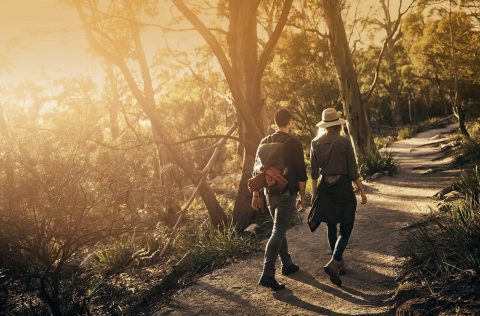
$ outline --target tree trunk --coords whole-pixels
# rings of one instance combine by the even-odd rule
[[[256,44],[252,45],[253,43],[257,43],[257,15],[258,1],[252,0],[246,0],[244,1],[230,1],[230,20],[228,37],[229,53],[232,65],[233,72],[235,73],[242,95],[235,98],[236,109],[241,108],[248,109],[248,112],[253,114],[249,117],[239,114],[240,123],[239,134],[241,141],[243,161],[242,168],[242,173],[237,192],[237,195],[233,211],[233,221],[238,229],[242,229],[249,224],[252,216],[251,199],[251,194],[248,190],[247,185],[247,180],[251,175],[257,146],[264,135],[263,126],[260,115],[255,115],[254,113],[259,114],[262,106],[261,101],[261,87],[260,82],[255,84],[255,78],[258,61],[258,49]],[[250,127],[253,123],[256,127],[253,131]]]
[[[239,152],[243,155],[243,163],[241,180],[239,184],[238,193],[233,212],[237,229],[242,228],[249,222],[252,212],[250,204],[251,196],[247,189],[246,183],[251,174],[256,149],[265,132],[262,113],[263,105],[261,94],[261,81],[265,68],[284,27],[291,9],[293,0],[284,0],[281,14],[278,22],[265,45],[263,51],[259,54],[258,48],[257,25],[257,12],[260,1],[256,0],[228,0],[229,26],[227,39],[229,59],[219,43],[210,31],[200,20],[185,4],[183,0],[171,0],[174,4],[199,32],[208,44],[216,57],[224,73],[234,100],[234,104],[237,115],[240,144]]]
[[[390,105],[392,116],[393,121],[395,125],[400,126],[402,123],[402,119],[400,107],[399,88],[399,81],[397,73],[397,68],[395,63],[395,59],[393,55],[393,43],[387,46],[389,51],[386,59],[388,64],[389,70],[390,82],[388,86],[389,87],[390,101]]]
[[[338,0],[321,0],[325,21],[329,32],[329,39],[330,47],[337,73],[339,87],[342,94],[343,105],[350,137],[354,146],[356,156],[377,152],[371,132],[364,105],[362,101],[356,74],[343,22],[341,15],[341,11]]]
[[[408,106],[409,120],[410,124],[413,124],[414,122],[413,103],[413,98],[411,93],[409,93],[408,96]]]

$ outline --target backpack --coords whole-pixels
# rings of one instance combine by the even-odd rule
[[[248,187],[251,192],[260,190],[265,187],[269,193],[283,193],[288,183],[287,179],[285,177],[288,173],[288,169],[285,165],[284,159],[285,155],[284,147],[284,143],[288,138],[283,139],[283,142],[274,142],[271,134],[267,139],[265,143],[259,145],[257,152],[257,155],[254,167],[254,174],[256,175],[248,180]]]

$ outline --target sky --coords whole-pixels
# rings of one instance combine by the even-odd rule
[[[99,82],[103,81],[103,70],[99,59],[89,47],[78,15],[74,8],[65,0],[0,0],[0,86],[14,86],[25,80],[42,81],[68,76],[89,76]],[[144,41],[147,55],[151,57],[156,49],[164,46],[160,29],[151,28],[144,36]],[[187,33],[176,33],[171,45],[180,45],[191,41],[197,34]],[[166,19],[170,14],[164,6],[161,15]],[[198,43],[202,40],[198,38],[193,41]]]
[[[24,80],[43,80],[48,77],[53,78],[74,75],[90,75],[94,77],[100,75],[98,59],[94,58],[90,51],[78,17],[75,11],[64,2],[56,0],[0,0],[0,83],[14,85]]]

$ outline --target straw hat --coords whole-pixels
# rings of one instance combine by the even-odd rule
[[[322,121],[315,125],[318,127],[325,128],[326,128],[337,125],[341,125],[346,124],[346,120],[340,118],[338,112],[333,108],[326,108],[322,113]]]

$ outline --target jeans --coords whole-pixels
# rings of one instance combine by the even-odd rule
[[[286,237],[286,232],[290,224],[291,219],[295,210],[296,194],[291,194],[287,192],[283,194],[267,194],[267,200],[268,208],[273,220],[273,226],[271,235],[266,245],[264,261],[263,276],[274,277],[275,273],[275,265],[277,257],[280,256],[282,266],[288,266],[292,264],[292,260],[288,251],[288,247]]]
[[[329,244],[332,251],[334,260],[341,261],[343,254],[348,242],[350,236],[353,229],[353,223],[340,223],[340,234],[337,239],[337,223],[327,223],[328,231],[327,230]]]

